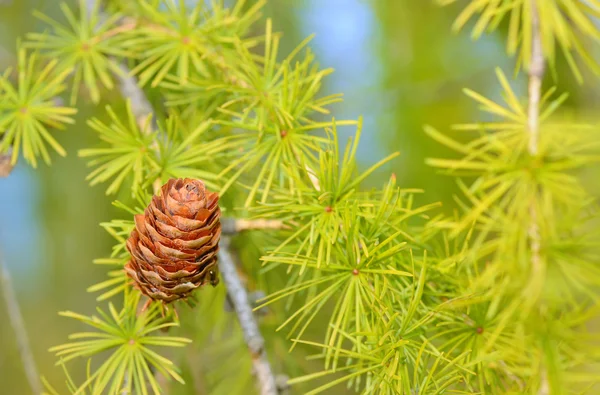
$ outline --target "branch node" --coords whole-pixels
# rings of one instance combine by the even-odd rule
[[[277,389],[279,394],[282,395],[288,394],[290,389],[290,386],[288,382],[289,381],[289,377],[288,376],[283,374],[280,374],[276,376]]]

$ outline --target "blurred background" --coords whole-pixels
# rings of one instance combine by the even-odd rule
[[[452,195],[456,190],[452,179],[439,174],[424,164],[425,158],[450,154],[423,134],[422,124],[429,124],[446,131],[450,124],[478,119],[477,108],[460,90],[465,86],[496,99],[500,95],[493,69],[499,65],[509,76],[514,68],[514,61],[505,56],[502,31],[473,43],[467,32],[451,35],[450,28],[460,6],[440,8],[428,0],[270,0],[264,15],[273,18],[275,30],[283,31],[282,54],[290,50],[306,36],[315,33],[312,45],[322,67],[334,67],[336,72],[326,80],[325,93],[344,93],[346,101],[333,107],[337,119],[364,117],[364,129],[359,154],[362,167],[367,166],[397,150],[402,155],[373,176],[368,184],[381,185],[394,171],[401,186],[426,189],[425,201],[443,201],[445,211],[452,209]],[[91,264],[94,258],[108,256],[113,241],[97,224],[118,216],[102,186],[90,188],[84,179],[88,171],[83,160],[75,156],[78,149],[96,144],[97,139],[83,120],[102,110],[104,105],[94,106],[80,101],[76,125],[55,134],[69,154],[65,159],[54,154],[52,167],[42,165],[35,171],[21,161],[9,178],[0,179],[0,250],[11,273],[39,372],[54,382],[63,382],[62,374],[48,348],[65,341],[68,334],[82,328],[76,323],[58,316],[56,311],[71,310],[88,314],[93,313],[95,296],[85,292],[86,287],[104,278],[105,269]],[[27,32],[41,30],[43,25],[30,14],[34,8],[60,20],[61,14],[56,0],[0,0],[0,72],[15,64],[16,41]],[[0,305],[0,393],[9,395],[29,393],[12,330],[8,321],[4,302]],[[572,94],[566,106],[569,111],[584,117],[593,110],[600,91],[596,77],[588,77],[586,85],[577,86],[564,65],[558,64],[556,84]],[[514,83],[518,91],[524,92],[523,80],[517,79]],[[597,181],[591,186],[599,190]]]

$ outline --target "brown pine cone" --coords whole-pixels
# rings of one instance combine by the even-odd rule
[[[135,227],[126,243],[127,248],[131,255],[131,260],[124,266],[128,276],[133,279],[137,288],[150,298],[168,303],[186,297],[195,289],[207,283],[218,284],[217,252],[221,232],[220,213],[218,202],[219,196],[206,190],[204,183],[196,179],[170,179],[161,189],[161,194],[153,196],[152,201],[143,214],[135,215]]]

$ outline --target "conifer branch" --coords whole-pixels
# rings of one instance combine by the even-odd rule
[[[229,249],[229,239],[225,237],[220,241],[219,264],[221,274],[242,329],[246,343],[250,352],[261,395],[274,395],[278,394],[276,381],[264,349],[264,339],[260,332],[246,291],[240,279],[234,262]],[[152,105],[127,66],[122,63],[118,66],[121,72],[117,77],[120,83],[120,88],[122,95],[130,100],[132,111],[142,130],[146,130],[144,123],[148,115],[153,113]],[[232,229],[237,231],[261,228],[278,229],[283,225],[280,221],[255,221],[235,220]],[[86,4],[89,13],[96,5],[96,0],[87,0]],[[156,193],[160,188],[160,178],[153,185]],[[105,17],[104,13],[99,13]]]
[[[153,113],[153,109],[143,90],[139,86],[135,77],[131,75],[131,71],[124,63],[119,64],[119,69],[121,73],[116,76],[118,78],[120,89],[122,96],[130,100],[133,114],[141,128],[148,115]]]
[[[139,86],[136,78],[132,75],[131,70],[123,63],[119,63],[119,69],[120,73],[115,73],[118,80],[122,96],[130,100],[133,114],[135,115],[137,122],[141,125],[148,115],[153,113],[152,106],[144,92]],[[101,9],[100,0],[86,0],[85,4],[88,15],[92,13],[97,6],[98,10],[98,14],[101,21],[107,19],[108,15]]]
[[[23,319],[12,283],[12,279],[3,259],[1,251],[0,252],[0,284],[2,288],[2,293],[6,304],[8,317],[16,337],[17,345],[24,371],[27,377],[28,382],[33,394],[36,395],[42,393],[41,383],[25,327]]]
[[[132,112],[141,130],[148,132],[152,130],[145,125],[149,115],[154,113],[152,106],[143,90],[139,85],[136,77],[132,75],[131,70],[122,62],[118,64],[119,73],[115,73],[117,78],[122,96],[130,101]],[[90,15],[97,6],[100,20],[106,20],[109,16],[103,12],[99,3],[100,0],[86,0],[86,10]],[[161,179],[157,179],[153,184],[153,188],[155,193],[161,188]],[[132,24],[128,23],[121,28],[131,28]],[[154,147],[158,151],[158,146],[155,142]]]
[[[531,0],[532,43],[529,70],[528,101],[528,125],[529,139],[528,148],[529,154],[533,157],[537,156],[539,148],[539,118],[542,82],[544,74],[545,68],[540,25],[539,14],[536,0]],[[534,202],[533,201],[530,210],[531,224],[530,222],[529,234],[531,253],[531,260],[533,275],[537,276],[541,275],[542,266],[540,251],[541,247],[540,232],[538,220],[538,213]],[[545,371],[543,371],[540,385],[538,395],[547,395],[550,393],[547,379]]]
[[[279,230],[284,229],[284,224],[282,220],[259,219],[254,220],[250,219],[223,218],[221,221],[223,235],[233,235],[243,231],[256,230]]]
[[[531,0],[532,36],[532,48],[529,71],[529,87],[528,120],[529,142],[528,147],[529,153],[533,156],[537,155],[539,142],[539,111],[541,96],[541,91],[542,81],[544,74],[545,67],[541,36],[539,16],[537,7],[536,0]]]
[[[533,157],[537,156],[538,152],[539,138],[539,109],[541,97],[541,89],[545,66],[542,46],[540,26],[536,0],[531,0],[532,34],[532,50],[529,71],[528,120],[529,143],[528,146],[529,154]],[[536,275],[540,274],[541,267],[540,246],[540,239],[538,219],[538,214],[533,202],[530,210],[531,218],[531,223],[529,231],[532,269]]]
[[[277,384],[265,350],[265,341],[261,334],[250,303],[247,292],[239,277],[234,260],[229,250],[229,237],[223,237],[220,242],[220,247],[218,255],[219,271],[227,289],[228,295],[237,315],[244,338],[250,352],[259,390],[260,395],[278,395]]]

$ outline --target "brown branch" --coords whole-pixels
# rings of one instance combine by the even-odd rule
[[[286,228],[282,220],[260,219],[255,219],[253,220],[249,219],[221,218],[222,234],[227,235],[234,235],[243,231],[256,230],[280,230]]]
[[[260,395],[278,395],[277,383],[265,351],[265,341],[261,334],[250,303],[247,292],[242,283],[238,274],[234,260],[229,250],[229,237],[223,237],[220,242],[220,247],[218,255],[219,261],[219,270],[224,283],[226,287],[231,302],[237,315],[244,338],[252,358],[252,362],[257,380],[258,387]]]
[[[18,349],[23,367],[25,373],[30,387],[34,395],[42,394],[42,386],[28,338],[23,319],[12,283],[11,277],[0,252],[0,284],[2,288],[3,297],[6,304],[9,320],[16,337]]]

